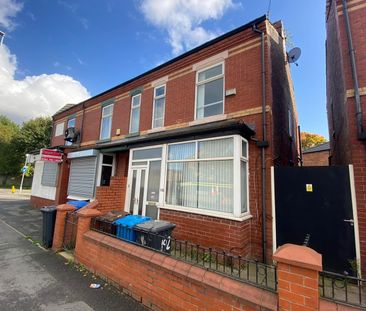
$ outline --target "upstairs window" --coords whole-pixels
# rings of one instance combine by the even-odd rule
[[[141,99],[141,94],[136,94],[138,95],[133,96],[131,102],[131,109],[130,128],[130,133],[134,133],[139,132],[140,111]]]
[[[164,125],[165,102],[166,87],[164,84],[163,86],[159,86],[154,89],[154,93],[153,114],[153,121],[152,128],[156,128],[163,127]]]
[[[67,124],[67,128],[75,127],[75,125],[76,119],[74,118],[72,118],[68,120]],[[74,143],[67,141],[65,141],[65,145],[71,145]]]
[[[211,67],[197,72],[196,87],[197,98],[196,99],[196,119],[200,119],[216,115],[223,114],[224,110],[223,100],[224,98],[224,70],[222,62],[221,64],[215,65]]]
[[[112,117],[113,111],[113,104],[112,104],[102,108],[102,116],[101,123],[100,138],[101,140],[108,139],[110,138],[111,134]]]

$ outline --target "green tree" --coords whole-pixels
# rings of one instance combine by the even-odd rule
[[[325,137],[318,134],[310,133],[306,132],[302,132],[301,135],[301,145],[303,150],[316,146],[323,143],[327,142],[327,140]]]
[[[8,118],[0,115],[0,175],[3,176],[3,181],[2,183],[4,187],[8,178],[15,175],[20,172],[21,163],[21,159],[18,152],[15,144],[15,140],[19,133],[19,126]]]
[[[42,148],[47,148],[50,144],[50,139],[52,127],[52,121],[50,117],[37,117],[39,118],[32,119],[26,122],[24,122],[18,134],[16,143],[18,152],[24,155],[31,152],[37,151]]]

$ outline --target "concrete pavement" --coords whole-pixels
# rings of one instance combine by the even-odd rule
[[[146,310],[143,306],[85,270],[81,267],[76,266],[51,251],[43,249],[37,246],[37,241],[41,241],[41,214],[39,210],[30,208],[24,197],[9,197],[0,193],[0,310],[16,310],[55,311],[68,310],[76,311],[109,310]],[[97,289],[88,288],[91,283],[100,283],[103,288]]]

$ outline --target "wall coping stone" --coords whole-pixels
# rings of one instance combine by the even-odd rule
[[[90,209],[89,208],[85,209],[81,209],[77,212],[77,216],[83,218],[87,218],[96,217],[102,215],[102,213],[98,210],[94,209]]]
[[[148,249],[138,246],[132,244],[94,231],[87,231],[83,236],[84,238],[102,246],[111,249],[115,251],[151,264],[157,265],[160,269],[165,270],[180,277],[189,279],[193,281],[198,282],[232,296],[234,296],[260,306],[267,310],[277,310],[277,294],[273,292],[262,289],[249,284],[238,281],[184,262]]]
[[[76,207],[68,204],[61,204],[63,205],[59,205],[55,208],[57,208],[57,211],[66,211],[64,212],[72,211],[76,210]]]
[[[303,268],[318,271],[322,271],[322,256],[318,253],[312,249],[307,247],[298,245],[290,244],[284,244],[278,248],[274,255],[273,254],[273,259],[278,262],[287,264]]]

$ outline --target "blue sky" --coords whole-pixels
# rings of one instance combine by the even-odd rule
[[[18,92],[2,94],[0,89],[0,113],[4,113],[19,122],[40,114],[51,114],[66,101],[70,101],[74,98],[79,101],[89,96],[93,96],[154,67],[213,37],[231,30],[260,16],[267,12],[269,1],[227,0],[196,1],[192,0],[140,0],[130,1],[108,0],[81,0],[77,1],[65,0],[0,0],[0,30],[6,32],[3,53],[0,57],[0,84],[2,70],[7,74],[12,71],[2,88],[9,85]],[[270,21],[282,20],[289,34],[291,45],[302,48],[302,54],[297,66],[291,65],[301,129],[328,136],[326,115],[325,78],[325,26],[324,22],[325,0],[292,1],[288,0],[272,0],[270,15]],[[5,106],[5,101],[14,102],[14,109],[10,111]],[[58,91],[54,97],[48,86]],[[43,95],[43,90],[48,87],[47,92]],[[34,100],[40,95],[42,100]]]

